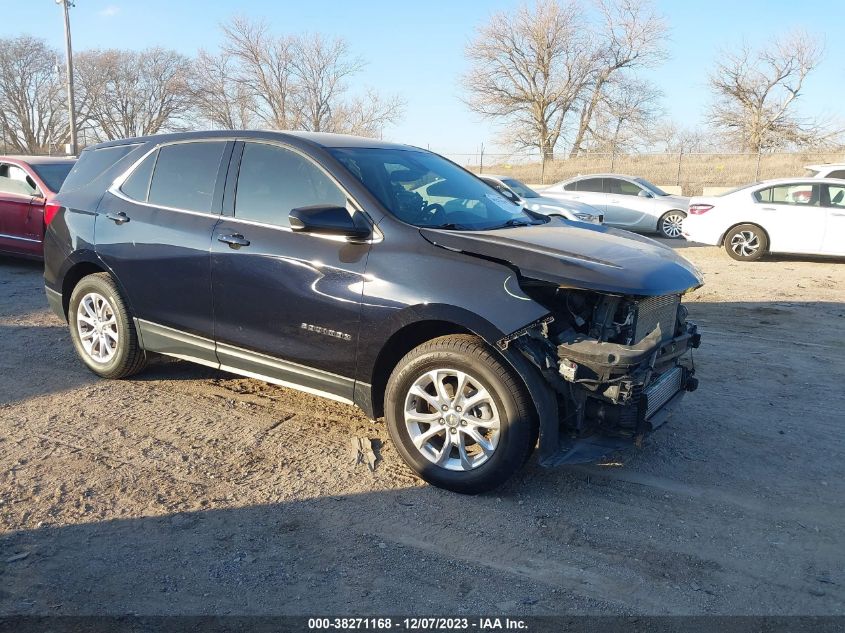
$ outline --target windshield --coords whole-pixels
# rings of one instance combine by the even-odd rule
[[[524,199],[541,197],[539,194],[520,181],[510,178],[503,178],[502,182],[512,190],[519,196]]]
[[[646,180],[642,178],[635,178],[635,181],[658,196],[667,196],[670,195],[655,185]]]
[[[372,148],[335,148],[330,151],[392,214],[402,221],[417,226],[464,230],[479,230],[544,223],[525,212],[520,205],[512,202],[482,181],[444,158],[429,152],[409,150]]]
[[[52,192],[58,192],[67,176],[75,163],[67,162],[65,163],[57,163],[37,164],[31,165],[32,168]]]

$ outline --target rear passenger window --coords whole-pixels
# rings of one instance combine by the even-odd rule
[[[845,170],[837,170],[830,172],[827,177],[830,178],[841,179],[845,179]]]
[[[190,142],[164,146],[160,149],[149,191],[148,203],[183,210],[211,213],[212,201],[218,173],[226,142]]]
[[[621,179],[612,178],[606,180],[608,187],[608,192],[612,194],[619,195],[637,196],[642,190],[642,188],[635,184]]]
[[[154,151],[133,171],[120,188],[125,195],[137,201],[146,202],[150,184],[151,177],[158,153],[158,151]]]
[[[758,191],[753,194],[757,202],[772,204],[780,204],[800,206],[818,206],[820,201],[820,189],[818,185],[807,183],[798,183],[794,184],[781,185],[768,188]]]
[[[281,226],[289,226],[288,214],[292,209],[314,205],[346,206],[346,196],[325,173],[308,160],[295,152],[273,145],[258,143],[246,143],[240,165],[235,202],[235,214],[236,218]]]
[[[603,179],[599,178],[587,178],[577,182],[578,185],[577,190],[587,192],[595,192],[599,193],[603,192]]]

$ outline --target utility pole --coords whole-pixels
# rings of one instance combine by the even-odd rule
[[[64,25],[66,53],[67,92],[68,98],[68,109],[70,136],[69,151],[70,155],[77,155],[78,150],[77,143],[77,126],[76,121],[74,92],[72,51],[71,34],[69,14],[69,7],[74,6],[73,0],[56,0],[57,4],[62,5],[64,16]]]

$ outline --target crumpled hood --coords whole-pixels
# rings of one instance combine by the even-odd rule
[[[652,296],[683,292],[701,285],[703,280],[698,270],[687,260],[676,254],[674,250],[655,241],[630,232],[605,226],[576,223],[557,218],[543,225],[479,231],[461,231],[421,228],[420,232],[425,239],[438,246],[472,255],[508,262],[517,267],[523,277],[556,283],[563,286],[616,294]]]

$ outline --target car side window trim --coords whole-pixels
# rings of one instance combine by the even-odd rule
[[[219,218],[221,214],[225,183],[236,139],[231,137],[211,137],[213,138],[185,139],[158,144],[143,154],[128,168],[114,180],[108,190],[109,193],[125,201],[150,208],[160,209],[204,217]],[[152,176],[147,188],[147,200],[141,201],[130,197],[123,193],[121,188],[124,183],[132,174],[153,152],[157,152],[164,147],[181,144],[194,143],[202,143],[205,142],[226,142],[216,177],[214,192],[212,196],[212,209],[217,209],[217,212],[204,212],[169,206],[148,203],[149,193],[152,182]],[[153,175],[158,161],[156,156],[156,164],[153,169]]]
[[[372,237],[364,243],[378,243],[383,241],[383,234],[378,228],[376,224],[355,198],[334,176],[310,156],[293,146],[283,142],[267,139],[236,139],[226,177],[226,182],[224,190],[223,215],[227,221],[292,233],[293,229],[287,226],[265,223],[237,217],[234,212],[235,199],[237,184],[244,149],[246,142],[275,146],[295,153],[318,168],[341,192],[347,199],[347,209],[351,214],[360,212],[372,228]],[[342,236],[322,235],[313,233],[308,236],[343,243],[348,242],[348,238]]]

